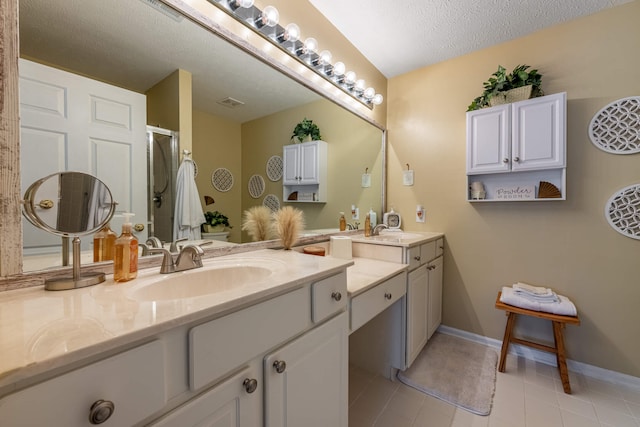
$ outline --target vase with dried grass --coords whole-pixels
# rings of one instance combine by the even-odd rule
[[[302,211],[291,206],[287,206],[273,213],[273,217],[276,231],[282,242],[282,244],[285,250],[290,250],[298,239],[301,232],[304,228],[304,215]]]
[[[242,225],[242,230],[247,232],[253,241],[264,241],[272,238],[273,235],[272,210],[265,206],[253,206],[244,212],[244,217]]]

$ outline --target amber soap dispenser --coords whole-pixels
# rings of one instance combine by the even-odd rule
[[[117,237],[116,233],[111,230],[109,222],[105,226],[94,235],[93,260],[95,262],[105,261],[114,259],[114,250],[115,242]]]
[[[131,213],[124,213],[125,221],[122,227],[122,233],[115,241],[114,268],[114,281],[119,282],[125,282],[136,278],[138,267],[138,240],[132,233],[131,217],[135,215]]]

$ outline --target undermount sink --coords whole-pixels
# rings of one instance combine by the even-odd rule
[[[156,301],[185,299],[210,295],[235,289],[250,284],[254,284],[267,278],[277,269],[283,266],[277,262],[261,260],[245,261],[241,260],[225,261],[213,263],[205,267],[171,274],[155,275],[143,280],[130,291],[130,297],[139,301]]]

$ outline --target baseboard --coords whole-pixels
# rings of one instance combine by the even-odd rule
[[[629,387],[635,389],[640,390],[640,378],[568,359],[567,364],[569,370],[597,379]],[[557,366],[556,360],[553,354],[517,344],[511,344],[509,347],[509,354],[513,354],[531,360],[553,366]],[[438,332],[455,336],[492,347],[500,351],[502,345],[502,341],[443,325],[438,326]]]

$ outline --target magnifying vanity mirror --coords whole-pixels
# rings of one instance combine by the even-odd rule
[[[85,173],[68,171],[52,174],[36,181],[26,189],[23,200],[23,213],[25,218],[36,227],[62,238],[65,243],[72,237],[73,269],[73,276],[49,279],[45,281],[45,290],[65,290],[93,285],[105,281],[104,273],[80,273],[80,236],[94,233],[103,228],[113,216],[116,204],[108,187],[96,177]],[[68,244],[62,244],[62,258],[68,257]]]
[[[272,156],[282,156],[282,147],[291,143],[290,136],[295,125],[307,116],[320,126],[323,138],[329,144],[328,167],[329,184],[327,201],[323,203],[298,203],[294,206],[303,210],[308,230],[338,230],[338,212],[347,211],[355,203],[363,213],[372,208],[382,218],[384,191],[384,133],[381,127],[358,116],[335,101],[327,99],[220,37],[164,2],[145,0],[19,0],[20,62],[21,171],[22,189],[44,174],[70,169],[87,171],[109,187],[118,203],[116,213],[133,212],[140,226],[136,235],[142,243],[155,234],[161,223],[171,223],[172,210],[154,212],[154,195],[167,181],[148,175],[150,149],[148,144],[147,125],[173,133],[177,137],[176,151],[191,150],[199,171],[196,181],[201,198],[208,195],[216,204],[202,207],[204,211],[219,211],[230,219],[229,242],[220,243],[240,245],[251,240],[241,230],[242,212],[275,197],[284,206],[282,182],[267,179],[264,194],[255,200],[247,191],[247,182],[255,173],[266,176],[265,165]],[[61,266],[59,256],[43,262],[46,251],[58,255],[60,242],[24,223],[23,271],[32,271]],[[51,76],[62,72],[88,80],[100,88],[79,101],[72,90],[59,83],[48,83]],[[228,192],[216,191],[211,182],[212,172],[223,167],[233,174],[236,185]],[[69,122],[78,104],[92,106],[80,117],[90,117],[93,122],[81,124],[77,132]],[[361,186],[361,175],[366,169],[372,176],[372,186]],[[122,90],[128,101],[115,100],[111,94]],[[110,228],[118,231],[121,220],[115,215]],[[91,252],[90,241],[82,242],[82,253]],[[178,169],[175,161],[163,169]],[[171,183],[167,192],[175,191],[175,183]],[[165,193],[163,204],[171,198]]]

